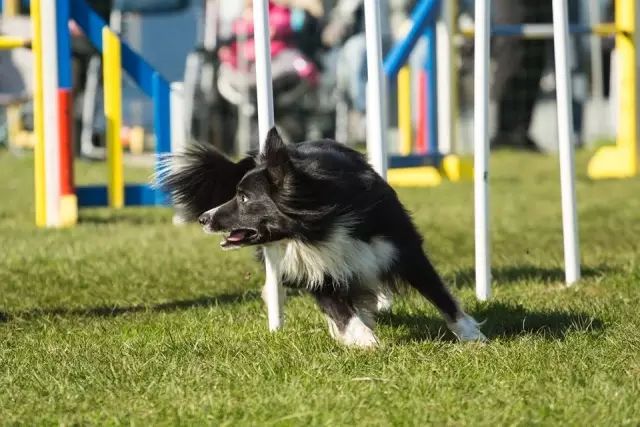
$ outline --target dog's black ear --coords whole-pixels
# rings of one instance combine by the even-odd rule
[[[156,176],[157,187],[170,193],[174,204],[180,207],[183,220],[194,221],[204,212],[222,204],[234,197],[237,185],[245,174],[256,166],[254,158],[248,157],[235,164],[212,146],[194,143],[189,145],[184,152],[170,155],[162,160],[163,166]]]
[[[268,164],[277,164],[286,162],[288,160],[288,156],[285,144],[274,125],[268,132],[266,137],[262,156],[264,161]]]
[[[263,152],[261,157],[264,164],[265,164],[270,177],[275,185],[279,187],[283,184],[286,175],[290,167],[290,160],[286,145],[279,134],[276,128],[272,127],[269,131],[266,138]]]

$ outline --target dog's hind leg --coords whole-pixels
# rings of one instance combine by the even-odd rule
[[[376,291],[375,312],[377,313],[381,313],[390,311],[392,306],[393,300],[393,293],[391,289],[387,286],[382,286]]]
[[[435,305],[444,316],[449,328],[460,341],[486,341],[486,338],[479,328],[479,324],[470,316],[463,311],[456,300],[446,288],[442,280],[420,247],[419,249],[401,254],[399,261],[400,272],[401,278],[414,288]]]
[[[352,296],[354,306],[359,310],[365,311],[372,314],[371,315],[390,311],[393,303],[393,289],[390,285],[383,281],[379,281],[373,286],[367,287],[366,291],[359,292],[356,296]]]
[[[319,291],[313,293],[318,304],[324,313],[327,319],[331,336],[338,341],[345,345],[364,348],[369,348],[374,347],[379,343],[373,331],[375,323],[372,314],[368,311],[353,304],[352,298],[332,293]]]

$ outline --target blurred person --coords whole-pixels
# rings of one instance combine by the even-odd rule
[[[540,82],[546,63],[546,50],[549,44],[548,40],[528,40],[518,37],[494,37],[491,51],[494,52],[495,70],[493,82],[493,97],[497,103],[497,132],[491,142],[492,148],[508,147],[521,148],[533,151],[540,151],[539,145],[528,136],[534,107],[540,91]],[[551,1],[527,0],[493,0],[494,12],[493,20],[496,25],[506,24],[541,23],[552,23],[552,9]]]
[[[318,120],[318,85],[320,76],[318,64],[302,51],[299,47],[300,22],[294,21],[299,18],[291,8],[275,1],[270,1],[268,5],[269,11],[269,27],[271,43],[271,61],[272,83],[275,108],[276,122],[289,141],[298,141],[325,134],[324,121]],[[230,39],[225,41],[218,51],[220,61],[217,86],[222,97],[232,104],[238,106],[244,105],[243,111],[250,111],[249,116],[255,121],[256,72],[255,65],[255,46],[252,1],[246,0],[243,12],[232,24],[232,33]],[[258,129],[251,124],[248,129]]]
[[[101,54],[91,43],[80,27],[74,20],[70,20],[68,26],[71,37],[71,53],[72,81],[73,113],[73,127],[72,135],[74,151],[80,155],[81,139],[83,124],[83,113],[84,99],[89,71],[89,64],[93,57],[101,61]],[[88,0],[87,2],[90,8],[96,12],[98,16],[108,23],[114,4],[113,0]],[[102,132],[94,128],[91,132],[91,138],[94,144],[99,145],[105,144],[100,135]],[[94,102],[95,108],[100,109],[101,105],[100,99],[103,92],[99,90],[95,95],[97,98]],[[97,114],[96,117],[98,122],[102,123],[101,114]],[[100,128],[104,125],[101,123],[99,125],[94,122],[92,126]],[[98,79],[102,79],[102,73],[99,73]]]
[[[364,30],[363,0],[338,0],[329,14],[327,22],[322,34],[322,40],[325,46],[336,49],[336,83],[339,91],[345,93],[350,104],[357,112],[364,113],[366,109],[366,42]]]
[[[322,33],[322,42],[331,51],[337,96],[346,100],[356,118],[362,119],[366,109],[367,59],[363,0],[337,0],[327,15],[326,24]],[[381,0],[380,5],[382,42],[384,52],[388,49],[392,40],[389,17],[389,0]],[[364,120],[356,120],[356,140],[363,139],[366,127]]]
[[[540,152],[541,148],[529,135],[535,105],[541,92],[540,85],[544,70],[547,66],[547,58],[552,57],[553,45],[552,40],[528,40],[518,37],[495,37],[492,41],[492,50],[495,67],[492,91],[497,104],[497,131],[491,142],[493,148],[510,147]],[[525,0],[494,0],[494,10],[493,23],[509,25],[531,23],[553,23],[552,1]],[[583,105],[585,94],[584,85],[574,85],[572,104],[573,108],[573,132],[576,145],[582,145],[581,137]],[[578,76],[583,52],[581,44],[574,37],[570,46],[573,54],[570,60],[570,71],[573,82],[584,81],[584,76]],[[569,1],[569,23],[577,23],[579,18],[579,1]]]
[[[278,84],[285,84],[288,79],[303,79],[313,84],[317,82],[318,73],[316,65],[297,48],[294,42],[291,20],[291,9],[270,0],[269,5],[269,25],[271,41],[271,51],[272,69],[275,92]],[[234,86],[240,87],[248,82],[250,86],[255,86],[255,48],[252,0],[246,0],[244,13],[233,23],[232,33],[234,37],[243,36],[247,39],[243,42],[234,39],[228,46],[220,47],[219,54],[221,63],[220,76]],[[239,58],[241,54],[249,64],[249,70],[239,70]]]

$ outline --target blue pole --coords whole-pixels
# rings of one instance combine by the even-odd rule
[[[98,14],[89,7],[85,1],[81,0],[71,0],[71,16],[81,28],[94,47],[100,52],[102,52],[102,28],[108,25]]]
[[[406,62],[410,54],[416,43],[423,34],[427,25],[434,23],[439,7],[439,0],[420,0],[416,6],[412,14],[412,20],[413,24],[406,37],[392,48],[384,62],[384,71],[388,78],[394,79],[399,71]]]
[[[171,152],[170,135],[170,91],[168,82],[157,72],[154,72],[152,77],[153,97],[154,127],[156,138],[156,153],[159,154]]]
[[[159,161],[162,154],[171,152],[171,142],[170,137],[171,133],[170,124],[170,88],[168,83],[158,72],[154,72],[152,78],[154,129],[156,140],[156,151],[158,162],[156,165],[156,173],[159,177],[161,171]],[[168,200],[168,196],[165,192],[158,191],[156,194],[156,204],[166,204]]]
[[[71,45],[68,24],[70,17],[70,5],[69,0],[60,0],[56,2],[56,28],[58,65],[58,85],[59,89],[72,89],[71,55]]]

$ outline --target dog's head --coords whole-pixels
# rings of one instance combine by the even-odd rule
[[[291,218],[282,212],[279,205],[279,199],[291,190],[293,170],[290,158],[286,146],[275,128],[268,133],[263,153],[258,157],[256,167],[246,173],[237,185],[235,196],[222,205],[204,212],[198,220],[206,233],[226,233],[220,245],[226,249],[231,249],[251,245],[265,244],[293,236],[295,227]]]

